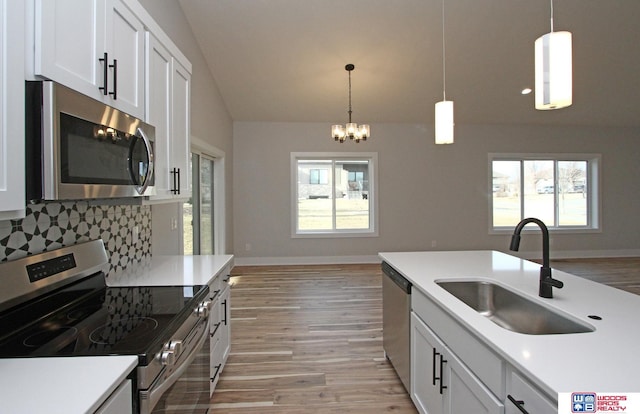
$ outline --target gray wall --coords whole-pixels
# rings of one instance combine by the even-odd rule
[[[372,138],[365,143],[335,143],[329,138],[330,125],[322,123],[303,124],[235,122],[234,127],[234,251],[239,263],[269,263],[274,258],[293,263],[302,258],[307,262],[323,262],[325,257],[347,261],[347,256],[375,256],[378,251],[432,250],[432,240],[436,241],[436,250],[493,249],[507,251],[510,235],[489,235],[488,199],[490,186],[488,182],[488,154],[493,152],[514,153],[602,153],[602,232],[590,233],[552,234],[552,257],[568,257],[640,254],[640,222],[635,218],[640,202],[640,164],[640,129],[522,126],[456,125],[456,143],[450,146],[436,146],[433,142],[433,127],[424,125],[372,124]],[[290,153],[299,151],[378,151],[379,238],[291,239],[290,208]],[[539,257],[540,236],[529,235],[523,238],[521,249],[523,257]]]
[[[226,223],[226,242],[227,250],[231,250],[233,243],[233,214],[232,201],[233,179],[232,173],[233,159],[233,145],[232,136],[233,124],[216,84],[179,4],[177,0],[140,0],[140,2],[157,23],[190,61],[192,65],[191,108],[191,132],[193,136],[208,143],[225,152]],[[171,204],[154,206],[153,216],[157,218],[154,222],[153,231],[154,247],[158,247],[163,253],[178,253],[171,250],[178,246],[182,235],[169,229],[170,217],[175,216],[179,211],[179,207]],[[161,248],[160,244],[166,247]]]

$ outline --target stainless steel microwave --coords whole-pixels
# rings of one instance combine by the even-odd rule
[[[155,136],[155,128],[119,110],[51,81],[26,81],[26,183],[27,201],[32,203],[47,200],[68,200],[118,198],[149,196],[155,194],[153,152]]]

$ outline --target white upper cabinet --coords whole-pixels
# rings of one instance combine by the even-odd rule
[[[146,121],[156,127],[155,166],[155,179],[156,195],[150,198],[154,201],[164,200],[187,199],[191,196],[190,187],[190,73],[152,33],[147,33],[146,52],[147,107],[146,114]]]
[[[35,74],[56,81],[95,99],[100,100],[125,112],[140,118],[144,117],[144,25],[121,0],[36,0],[35,9],[35,47],[34,68]]]
[[[25,34],[24,30],[25,14],[25,2],[12,0],[0,0],[0,146],[0,220],[20,218],[25,217],[25,177],[24,148],[25,123],[24,118],[24,52]]]

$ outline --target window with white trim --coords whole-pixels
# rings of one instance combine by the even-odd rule
[[[599,226],[599,176],[600,154],[489,154],[490,194],[491,230],[513,229],[522,218],[533,217],[540,219],[551,229],[597,230]]]
[[[377,153],[291,153],[292,200],[292,237],[352,236],[377,236],[375,214],[376,197],[375,184]]]

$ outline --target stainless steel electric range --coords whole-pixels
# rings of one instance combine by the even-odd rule
[[[164,412],[168,405],[179,403],[184,412],[206,413],[209,400],[209,289],[206,285],[178,286],[107,287],[105,271],[108,267],[108,261],[102,240],[96,240],[0,264],[2,287],[0,291],[0,358],[31,357],[138,355],[138,366],[131,376],[135,385],[132,401],[133,412],[141,413]]]

